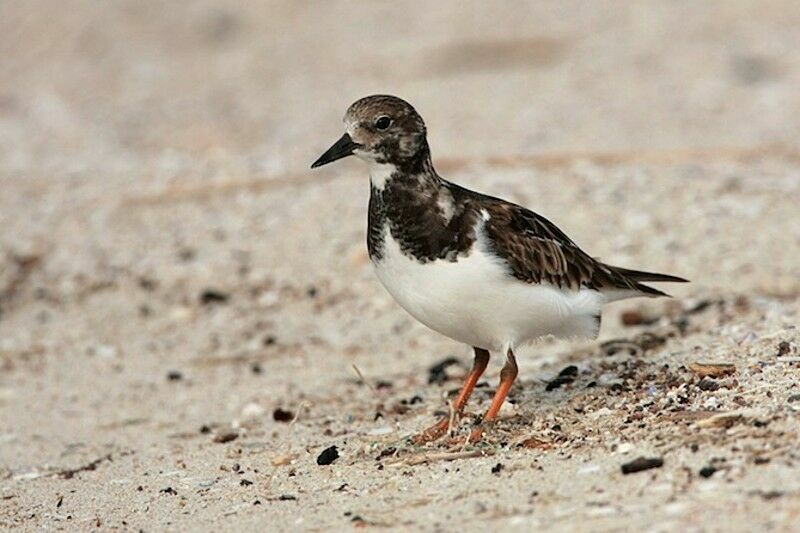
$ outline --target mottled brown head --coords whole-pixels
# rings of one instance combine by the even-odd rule
[[[319,158],[311,167],[315,168],[353,154],[366,161],[383,164],[388,163],[400,168],[406,167],[428,156],[425,124],[420,116],[410,104],[399,98],[387,95],[373,95],[358,100],[349,107],[344,118],[346,132],[343,137]]]

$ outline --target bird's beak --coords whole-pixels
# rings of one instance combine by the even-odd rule
[[[353,151],[360,146],[353,141],[349,134],[346,133],[311,165],[312,169],[335,161],[353,154]]]

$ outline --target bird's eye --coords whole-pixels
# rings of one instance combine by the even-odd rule
[[[391,118],[387,116],[382,116],[377,119],[375,123],[375,127],[379,130],[384,130],[388,129],[392,122]]]

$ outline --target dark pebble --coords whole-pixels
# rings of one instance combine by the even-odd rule
[[[397,450],[396,447],[390,446],[390,447],[383,449],[375,458],[376,461],[381,459],[385,457],[393,455]]]
[[[263,342],[264,346],[271,346],[277,343],[277,337],[273,335],[269,335],[264,338]]]
[[[276,408],[273,412],[273,420],[280,422],[291,422],[294,418],[294,413],[290,411],[279,408]]]
[[[251,366],[251,372],[254,374],[260,374],[264,371],[259,363],[253,363]]]
[[[284,494],[279,496],[278,500],[281,501],[296,501],[297,497],[293,495],[288,494]]]
[[[213,442],[218,443],[225,443],[230,442],[238,438],[238,433],[234,431],[227,431],[218,434],[213,438]]]
[[[249,480],[245,479],[241,479],[240,482],[240,486],[249,486],[253,485],[253,482]]]
[[[715,391],[719,389],[721,385],[717,381],[712,378],[705,377],[700,380],[698,384],[699,388],[704,391]]]
[[[206,289],[201,292],[199,299],[201,304],[205,305],[226,303],[229,299],[229,295],[221,291],[214,289]]]
[[[713,466],[708,466],[701,468],[699,471],[699,475],[704,478],[708,478],[712,476],[717,470],[717,468]]]
[[[448,367],[455,365],[459,363],[458,359],[454,357],[449,357],[430,367],[428,371],[428,384],[442,384],[446,382],[448,378],[446,371]]]
[[[781,341],[778,345],[777,357],[781,357],[786,355],[790,353],[791,351],[791,344],[787,341]]]
[[[496,465],[492,467],[491,472],[492,474],[499,475],[499,473],[503,470],[504,466],[502,463],[497,463]]]
[[[551,391],[557,389],[563,385],[572,383],[576,378],[578,374],[578,370],[577,366],[571,365],[562,370],[555,379],[549,382],[546,386],[546,391]]]
[[[339,458],[338,448],[334,445],[322,451],[317,458],[317,465],[328,465],[332,464],[335,460]]]
[[[789,396],[787,400],[790,403],[796,402],[800,401],[800,394],[795,394],[790,396]]]
[[[640,457],[632,461],[624,464],[621,466],[622,474],[629,474],[647,470],[654,468],[659,468],[663,466],[663,458],[652,458]]]
[[[180,371],[174,370],[167,372],[167,380],[170,381],[179,381],[183,379],[183,375]]]
[[[171,487],[167,487],[161,490],[158,492],[171,495],[177,495],[177,491]]]

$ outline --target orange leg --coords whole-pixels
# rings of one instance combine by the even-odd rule
[[[507,361],[502,370],[500,376],[501,379],[500,384],[493,398],[492,404],[483,418],[482,422],[472,433],[469,440],[471,442],[476,442],[480,440],[484,431],[484,424],[493,422],[496,418],[505,400],[518,373],[518,369],[514,354],[510,348],[507,354]]]
[[[490,356],[489,352],[480,348],[474,347],[475,354],[473,365],[458,396],[453,405],[454,411],[459,415],[467,403],[480,377],[484,372],[488,364]],[[413,441],[417,444],[421,444],[435,440],[443,436],[449,430],[450,418],[446,417],[413,438]]]

